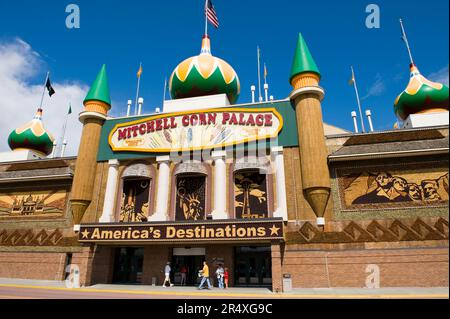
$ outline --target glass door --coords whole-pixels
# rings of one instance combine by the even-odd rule
[[[124,248],[117,248],[115,254],[114,272],[113,279],[113,283],[118,284],[142,284],[144,248],[133,248],[128,247]]]
[[[203,267],[203,261],[205,260],[205,256],[173,256],[173,266],[174,270],[172,274],[173,278],[171,278],[172,282],[176,285],[181,285],[181,277],[182,269],[185,268],[186,274],[186,281],[185,286],[194,286],[198,285],[201,278],[198,277],[198,273]]]
[[[271,247],[236,247],[235,252],[235,286],[246,287],[271,287],[272,283],[271,254]]]

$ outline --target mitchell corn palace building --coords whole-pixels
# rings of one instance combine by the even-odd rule
[[[326,96],[320,85],[321,74],[304,40],[300,34],[289,79],[293,89],[284,100],[259,102],[242,105],[236,104],[240,91],[239,77],[231,66],[211,53],[209,37],[203,37],[201,54],[188,59],[177,66],[170,79],[171,100],[165,102],[163,112],[112,119],[107,113],[112,109],[105,65],[101,69],[84,102],[84,110],[78,117],[84,126],[77,158],[49,158],[54,139],[43,127],[40,110],[31,122],[13,131],[8,139],[12,152],[0,154],[0,277],[51,280],[64,280],[68,263],[79,266],[82,286],[104,283],[162,284],[164,265],[171,260],[175,285],[180,283],[180,266],[188,267],[188,285],[194,285],[198,278],[197,272],[205,259],[212,268],[221,263],[230,270],[230,285],[237,287],[268,287],[282,292],[285,275],[290,274],[293,288],[364,287],[373,269],[380,273],[380,287],[448,287],[448,219],[449,182],[448,167],[449,135],[448,123],[449,87],[425,79],[415,65],[411,65],[411,81],[395,102],[395,112],[403,124],[394,130],[363,134],[353,133],[323,123],[321,102]]]

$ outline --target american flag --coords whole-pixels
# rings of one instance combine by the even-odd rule
[[[219,21],[214,7],[211,0],[207,0],[205,6],[205,13],[207,18],[209,22],[217,28],[219,27]]]

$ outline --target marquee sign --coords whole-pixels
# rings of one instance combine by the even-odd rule
[[[163,153],[209,149],[234,145],[277,137],[283,126],[283,117],[273,108],[250,109],[246,108],[222,108],[179,113],[163,114],[127,123],[119,124],[114,127],[109,136],[109,144],[113,152],[125,151],[153,153]]]
[[[200,222],[155,224],[157,223],[121,224],[104,224],[82,225],[79,234],[79,242],[88,243],[153,242],[151,243],[161,242],[174,242],[229,241],[283,240],[283,221],[280,219],[269,219],[267,220],[254,220],[227,222],[212,222],[206,221]]]

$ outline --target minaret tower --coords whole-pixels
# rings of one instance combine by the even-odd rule
[[[72,195],[70,201],[74,225],[74,230],[77,231],[85,213],[92,200],[97,164],[97,157],[100,139],[100,135],[103,124],[107,117],[107,114],[111,107],[111,102],[105,64],[102,68],[84,101],[84,111],[78,116],[83,125],[82,135],[78,153],[72,191]]]
[[[301,162],[302,184],[304,195],[317,217],[317,222],[320,227],[324,225],[324,215],[329,198],[331,189],[330,178],[327,160],[328,153],[327,152],[325,141],[321,103],[324,97],[324,90],[318,85],[321,77],[319,70],[301,34],[300,33],[291,73],[290,82],[293,88],[290,98],[294,103],[296,110],[297,123],[298,127],[299,149]]]

